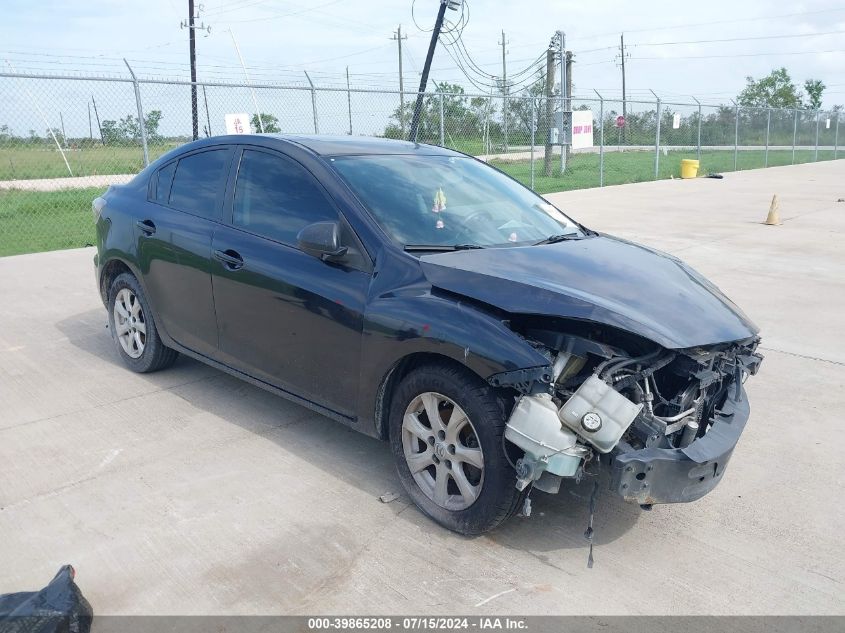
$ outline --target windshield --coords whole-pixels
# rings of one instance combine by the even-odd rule
[[[556,236],[582,237],[583,233],[575,223],[541,197],[487,165],[468,157],[392,155],[334,157],[331,162],[379,224],[396,242],[407,247],[418,246],[462,247],[531,244]]]

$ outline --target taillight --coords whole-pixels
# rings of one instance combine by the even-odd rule
[[[93,200],[92,205],[92,210],[94,217],[95,221],[99,219],[102,210],[106,203],[105,199],[101,197],[98,197]]]

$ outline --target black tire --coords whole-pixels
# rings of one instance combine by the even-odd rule
[[[476,535],[492,530],[516,511],[523,496],[515,487],[516,476],[504,453],[502,437],[506,426],[505,406],[491,387],[473,373],[457,365],[438,363],[416,368],[400,382],[391,400],[389,427],[390,442],[401,483],[412,500],[423,512],[445,528],[466,535]],[[438,504],[424,492],[410,471],[403,446],[403,418],[408,407],[417,397],[426,392],[441,394],[450,399],[464,411],[469,419],[483,454],[484,469],[480,492],[474,502],[464,509],[450,510]]]
[[[137,279],[131,273],[122,273],[114,279],[109,289],[108,296],[108,307],[109,327],[119,355],[128,368],[137,373],[148,373],[158,371],[172,366],[178,356],[178,352],[165,346],[162,342],[157,330],[147,299]],[[134,358],[127,353],[118,339],[115,321],[115,303],[118,295],[123,289],[128,289],[140,303],[144,325],[146,329],[143,350],[139,357]]]

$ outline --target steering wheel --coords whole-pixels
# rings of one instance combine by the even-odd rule
[[[455,239],[459,241],[470,229],[472,224],[473,223],[483,218],[492,220],[491,214],[485,210],[480,210],[472,213],[465,218],[461,222],[462,227],[455,236]]]

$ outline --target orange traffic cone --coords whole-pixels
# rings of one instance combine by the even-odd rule
[[[777,196],[778,195],[774,195],[771,202],[770,207],[765,223],[767,225],[780,225],[782,224],[779,213],[779,202]]]

